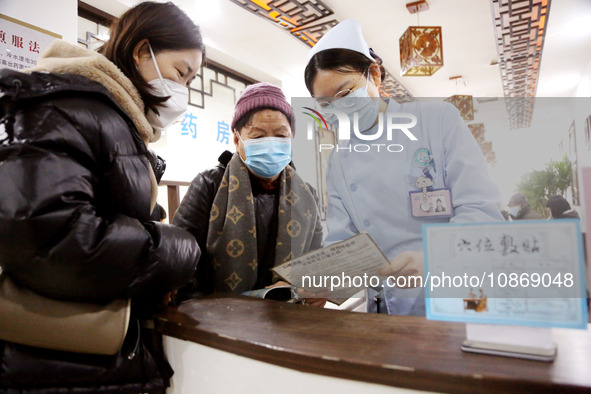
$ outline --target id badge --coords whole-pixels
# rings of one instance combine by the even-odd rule
[[[413,218],[424,218],[447,217],[453,216],[453,208],[451,190],[448,188],[443,188],[430,191],[413,191],[409,192],[411,205],[411,210]]]

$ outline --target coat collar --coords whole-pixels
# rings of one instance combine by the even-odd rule
[[[147,120],[144,111],[144,104],[139,93],[133,84],[118,67],[101,54],[61,40],[55,40],[40,56],[36,67],[26,70],[26,72],[39,72],[44,71],[57,74],[75,74],[83,76],[100,84],[108,90],[115,100],[130,117],[145,143],[157,141],[160,137],[160,132],[153,129]]]

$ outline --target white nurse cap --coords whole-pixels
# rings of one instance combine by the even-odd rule
[[[360,24],[357,21],[350,19],[343,21],[334,27],[324,35],[310,51],[309,51],[306,62],[308,63],[313,56],[319,52],[331,49],[348,49],[363,54],[373,62],[376,60],[371,56],[369,47],[363,36]]]

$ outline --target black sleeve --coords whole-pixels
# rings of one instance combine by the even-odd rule
[[[121,214],[102,216],[97,208],[97,162],[88,146],[72,124],[56,113],[46,113],[41,116],[50,139],[40,142],[36,139],[16,141],[11,146],[0,148],[0,265],[19,283],[47,297],[80,301],[99,301],[122,297],[140,297],[177,289],[188,281],[195,271],[200,251],[193,237],[182,229],[160,223],[146,222]],[[138,172],[128,176],[143,176],[143,167],[137,164]]]
[[[213,202],[219,185],[223,176],[223,169],[217,168],[199,174],[194,178],[178,208],[172,221],[173,224],[189,232],[194,236],[202,250],[205,249],[210,213]]]
[[[189,284],[179,291],[178,301],[211,293],[214,289],[210,279],[211,269],[206,247],[208,228],[211,208],[224,173],[224,167],[216,167],[216,168],[202,172],[195,177],[190,186],[174,216],[172,223],[180,228],[184,229],[194,236],[203,252],[199,265],[195,275]]]

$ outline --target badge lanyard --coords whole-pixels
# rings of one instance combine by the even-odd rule
[[[435,164],[429,149],[425,148],[420,148],[415,151],[413,158],[414,163],[417,167],[422,168],[423,175],[418,177],[415,184],[419,191],[409,192],[411,201],[411,208],[412,216],[416,218],[451,217],[453,208],[451,197],[451,190],[447,188],[436,189],[432,188],[435,184],[430,168],[435,172]]]

